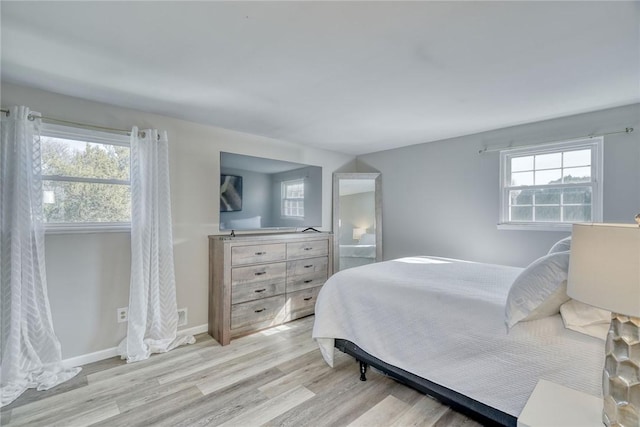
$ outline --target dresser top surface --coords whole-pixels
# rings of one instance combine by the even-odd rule
[[[312,239],[325,239],[333,235],[329,232],[317,232],[298,232],[276,233],[262,233],[240,234],[233,236],[229,234],[219,235],[209,235],[208,238],[212,240],[228,242],[241,242],[249,240],[252,241],[282,241]]]

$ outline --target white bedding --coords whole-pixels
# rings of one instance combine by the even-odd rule
[[[340,256],[345,258],[349,257],[366,258],[376,258],[376,245],[340,245]]]
[[[603,341],[564,328],[560,315],[518,324],[508,331],[505,325],[504,306],[510,285],[521,270],[517,268],[432,257],[412,257],[368,265],[335,273],[324,285],[317,300],[313,334],[327,363],[333,365],[334,339],[339,338],[351,341],[370,354],[386,362],[517,417],[540,378],[600,396],[602,368],[604,364],[604,345]]]

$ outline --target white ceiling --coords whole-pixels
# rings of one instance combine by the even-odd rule
[[[360,154],[632,103],[640,102],[640,2],[164,2],[1,2],[2,80],[79,97],[347,153]]]

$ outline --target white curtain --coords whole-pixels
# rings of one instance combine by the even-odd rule
[[[134,127],[131,134],[131,187],[132,209],[131,240],[131,274],[127,336],[119,345],[119,355],[129,363],[146,359],[153,353],[167,352],[180,345],[195,343],[193,336],[177,336],[177,327],[178,319],[174,267],[168,155],[168,141],[166,132],[160,133],[156,130],[145,130],[139,133],[138,128]]]
[[[9,404],[28,388],[46,390],[75,376],[81,368],[64,369],[61,364],[61,346],[54,332],[47,291],[44,252],[44,232],[42,220],[42,188],[39,131],[40,123],[39,114],[32,112],[26,107],[12,107],[7,115],[3,114],[1,121],[0,195],[1,209],[0,265],[1,355],[0,363],[1,407]]]

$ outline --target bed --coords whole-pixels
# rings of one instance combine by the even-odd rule
[[[374,263],[376,260],[376,249],[375,234],[365,233],[360,238],[357,244],[339,244],[339,265],[341,270]]]
[[[370,264],[376,262],[376,245],[369,244],[365,245],[361,244],[355,245],[339,245],[340,255],[340,268],[345,269]]]
[[[326,362],[332,366],[335,347],[361,360],[362,371],[368,364],[417,389],[433,396],[486,424],[516,425],[517,418],[539,379],[544,379],[571,387],[596,396],[601,396],[601,378],[604,361],[604,341],[566,328],[559,314],[545,315],[535,320],[521,321],[508,329],[505,323],[505,307],[511,286],[523,273],[524,269],[435,257],[410,257],[339,271],[327,281],[318,296],[313,334]]]

